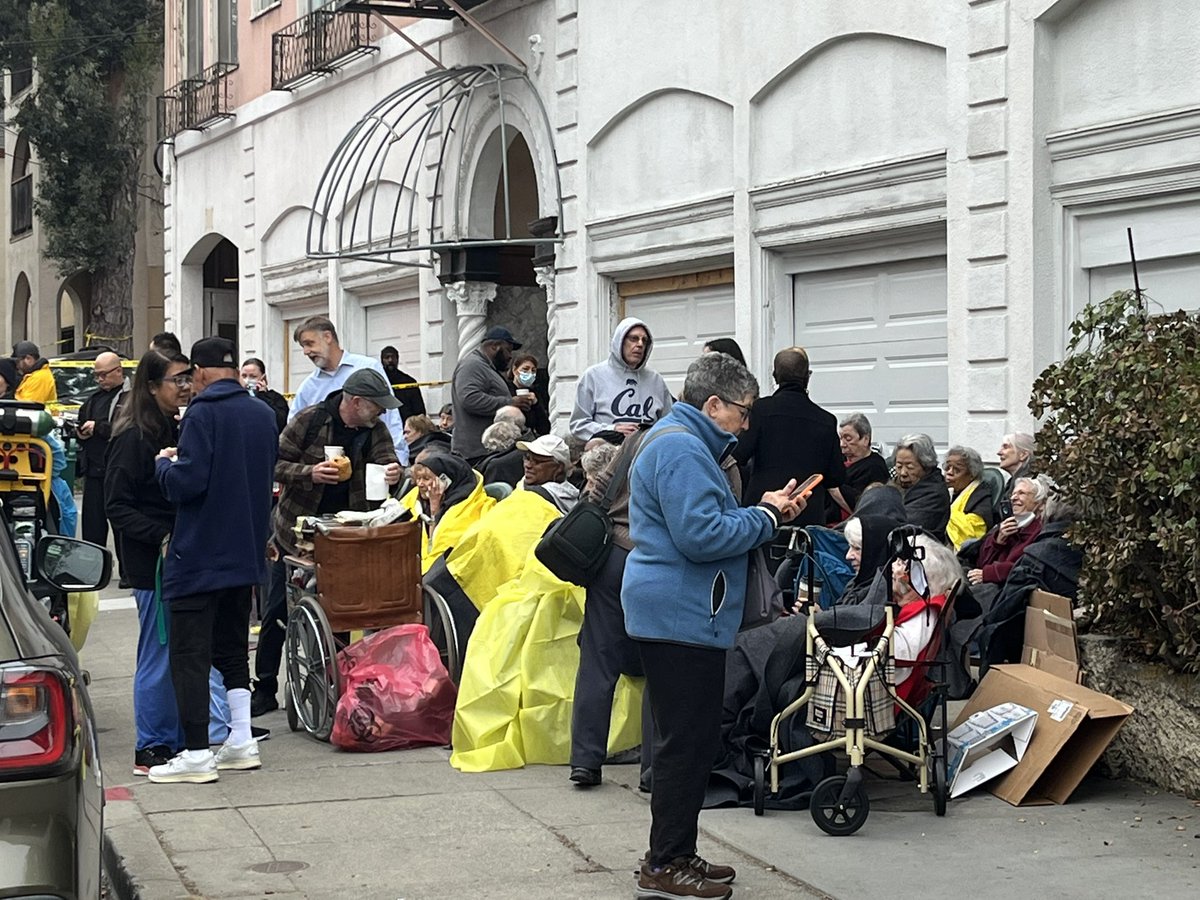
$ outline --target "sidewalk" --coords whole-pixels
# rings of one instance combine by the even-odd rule
[[[114,896],[159,900],[188,897],[357,900],[434,900],[438,898],[632,898],[634,861],[644,852],[650,817],[647,798],[636,791],[637,766],[608,767],[602,786],[585,792],[569,786],[562,766],[466,776],[451,768],[442,747],[372,755],[343,753],[288,730],[282,711],[254,721],[272,729],[260,771],[223,773],[218,784],[154,785],[131,775],[133,740],[131,685],[137,622],[133,609],[111,609],[98,615],[82,655],[99,721],[107,790],[106,825]],[[1200,896],[1200,805],[1138,785],[1093,778],[1084,782],[1067,806],[1017,809],[981,790],[951,802],[945,819],[933,816],[931,799],[909,785],[868,780],[872,812],[862,831],[849,839],[823,836],[805,812],[774,812],[757,819],[748,808],[703,813],[700,854],[738,868],[735,898],[859,897],[937,897],[1010,898],[1017,892],[1062,898],[1153,896],[1164,899]]]

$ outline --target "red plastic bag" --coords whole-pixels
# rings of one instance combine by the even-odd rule
[[[457,693],[424,624],[407,624],[383,630],[351,645],[339,653],[338,664],[344,687],[336,710],[330,742],[341,749],[364,752],[373,752],[449,743]]]

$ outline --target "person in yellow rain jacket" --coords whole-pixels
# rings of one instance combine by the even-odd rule
[[[538,491],[517,490],[471,527],[446,560],[447,567],[474,605],[482,610],[467,645],[453,727],[451,764],[460,771],[473,772],[515,768],[528,764],[565,764],[569,761],[573,693],[579,661],[578,637],[582,621],[586,589],[559,580],[537,560],[533,550],[546,526],[563,512]],[[616,689],[609,740],[610,754],[632,748],[641,742],[641,681],[622,677]]]
[[[459,457],[441,453],[425,454],[413,467],[413,476],[416,486],[402,499],[402,503],[422,525],[422,573],[427,572],[436,560],[456,545],[466,531],[496,504],[484,491],[481,476]]]
[[[53,403],[57,401],[57,391],[53,373],[46,359],[41,358],[38,346],[32,342],[27,340],[18,342],[14,347],[13,355],[18,368],[23,375],[19,386],[16,391],[15,399],[28,402]]]

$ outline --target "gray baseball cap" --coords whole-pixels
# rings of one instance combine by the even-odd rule
[[[343,392],[349,395],[362,397],[376,403],[385,409],[398,409],[402,405],[400,401],[396,399],[386,378],[373,369],[359,369],[352,373],[344,384]]]

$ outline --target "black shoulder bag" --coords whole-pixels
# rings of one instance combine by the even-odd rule
[[[607,560],[612,548],[613,523],[608,511],[628,479],[628,475],[637,456],[651,441],[666,433],[688,430],[682,426],[667,426],[643,441],[639,447],[622,454],[606,490],[599,500],[580,499],[568,513],[550,524],[534,549],[537,559],[559,579],[581,586],[586,587],[597,577]]]

